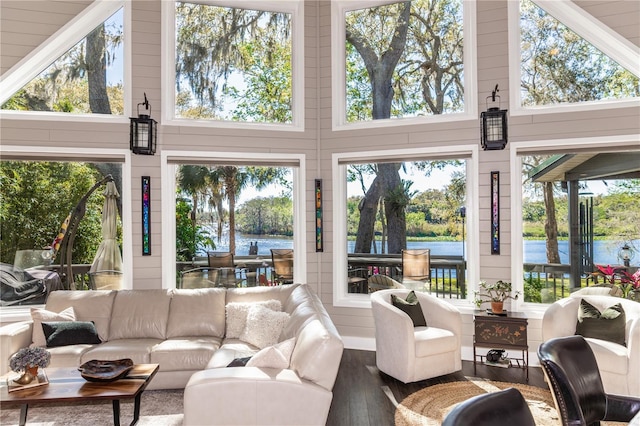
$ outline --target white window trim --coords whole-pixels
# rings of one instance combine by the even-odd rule
[[[0,83],[0,104],[3,104],[62,55],[83,39],[95,28],[123,7],[124,65],[123,75],[124,99],[124,116],[130,115],[131,109],[131,101],[126,88],[131,87],[131,3],[123,0],[96,0],[92,3],[35,49],[3,74]],[[2,118],[16,118],[65,121],[95,121],[100,114],[76,114],[57,112],[13,111],[2,110],[0,114]],[[99,120],[104,121],[123,120],[122,116],[112,115]]]
[[[307,283],[305,200],[306,168],[306,158],[304,154],[228,152],[177,151],[164,150],[161,152],[162,208],[162,235],[163,277],[162,286],[166,289],[175,288],[176,266],[176,236],[175,193],[176,183],[175,174],[177,165],[169,160],[183,158],[191,160],[195,158],[199,158],[209,163],[217,160],[227,162],[231,161],[241,163],[249,161],[253,164],[262,163],[266,166],[272,166],[284,162],[288,163],[297,162],[298,166],[293,168],[293,196],[294,234],[293,238],[294,256],[294,282],[299,283]]]
[[[567,0],[531,0],[537,5],[626,69],[640,77],[640,49],[632,43],[572,2]],[[563,112],[572,112],[592,110],[602,110],[640,106],[640,99],[606,100],[538,106],[521,106],[522,101],[520,89],[521,85],[520,14],[520,0],[508,1],[508,35],[509,57],[509,84],[512,89],[509,93],[510,105],[510,115],[514,116]]]
[[[345,69],[346,65],[345,36],[345,12],[352,10],[378,6],[396,2],[394,1],[370,1],[336,0],[331,2],[331,23],[332,99],[332,127],[334,131],[401,126],[430,123],[451,122],[471,119],[476,120],[478,116],[477,85],[477,42],[476,1],[463,1],[463,12],[464,50],[463,54],[464,66],[464,112],[418,117],[396,118],[366,121],[351,123],[346,123],[346,82]]]
[[[347,203],[346,199],[347,189],[346,179],[347,163],[351,160],[374,162],[395,157],[404,158],[412,158],[416,161],[433,157],[441,158],[445,155],[452,158],[458,157],[466,157],[467,162],[466,177],[466,201],[467,213],[466,217],[467,233],[466,247],[467,269],[467,283],[477,283],[479,279],[479,218],[478,209],[472,207],[479,205],[478,185],[479,179],[478,155],[479,149],[477,144],[448,147],[420,148],[343,153],[333,153],[332,158],[333,227],[334,243],[333,252],[333,305],[338,307],[371,308],[370,296],[363,294],[348,293],[347,276],[346,272],[348,267],[347,239]],[[470,306],[467,300],[450,300],[446,300],[457,306],[464,307]],[[468,290],[467,295],[468,300],[473,294],[473,286],[467,285]]]
[[[179,118],[175,116],[175,1],[162,1],[162,41],[161,78],[163,83],[162,108],[163,113],[162,124],[168,126],[179,126],[221,128],[252,129],[268,131],[304,131],[305,116],[304,99],[304,1],[299,0],[291,1],[280,1],[268,2],[236,0],[238,1],[190,0],[194,3],[206,4],[217,6],[288,13],[292,15],[292,27],[291,31],[292,47],[292,124],[239,122],[220,120],[196,120]]]
[[[15,156],[22,156],[25,161],[36,155],[40,161],[43,156],[50,156],[51,161],[58,159],[65,162],[80,161],[87,161],[92,157],[114,157],[122,159],[122,192],[121,196],[122,204],[122,252],[124,269],[123,274],[123,289],[132,289],[133,277],[132,221],[131,206],[131,154],[130,150],[83,148],[81,153],[77,148],[60,148],[44,146],[31,146],[27,147],[11,145],[0,145],[0,156],[8,154]],[[4,307],[0,308],[3,323],[27,320],[31,319],[30,308],[37,305],[29,305],[17,307]]]
[[[624,150],[637,150],[640,143],[640,135],[636,134],[584,138],[573,138],[550,140],[536,140],[510,143],[510,186],[517,189],[522,187],[522,153],[529,153],[536,150],[546,153],[554,152],[561,153],[575,152],[581,150],[594,150],[606,146],[608,151],[619,149]],[[517,190],[512,192],[510,199],[511,217],[511,281],[514,286],[514,290],[519,291],[524,295],[523,240],[522,235],[523,231],[522,220],[522,192]],[[516,311],[522,311],[531,313],[540,318],[550,304],[525,302],[523,297],[512,301],[512,305]]]

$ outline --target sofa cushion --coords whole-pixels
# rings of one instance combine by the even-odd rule
[[[250,307],[256,305],[261,305],[275,311],[281,311],[282,305],[280,301],[275,299],[252,302],[231,302],[226,305],[226,329],[225,338],[239,338],[245,329],[246,325],[247,317]]]
[[[153,347],[150,356],[150,362],[160,364],[161,371],[201,370],[205,368],[216,350],[220,347],[220,339],[216,337],[195,336],[191,337],[173,338],[161,342]]]
[[[148,339],[126,339],[110,340],[99,345],[95,345],[82,354],[81,364],[91,360],[116,360],[126,358],[132,359],[135,364],[145,364],[151,362],[150,355],[154,347],[162,342],[163,340],[146,338]]]
[[[421,306],[416,295],[413,290],[407,294],[406,299],[402,299],[394,294],[391,295],[391,301],[392,305],[404,312],[409,316],[413,323],[414,327],[427,326]]]
[[[265,286],[241,288],[231,288],[227,289],[226,298],[226,303],[237,302],[257,302],[275,299],[280,301],[283,305],[291,293],[300,284],[290,284],[292,285],[269,286]]]
[[[32,342],[34,346],[47,346],[46,337],[43,330],[42,322],[47,321],[75,321],[75,313],[73,307],[69,307],[59,312],[59,313],[40,308],[31,308],[31,315],[33,322]]]
[[[584,299],[581,299],[578,311],[578,318],[576,326],[576,334],[591,338],[595,338],[610,341],[622,345],[626,345],[625,341],[626,319],[625,312],[620,303],[615,304],[606,308],[601,311]]]
[[[206,369],[225,367],[236,358],[243,358],[252,356],[260,350],[249,343],[236,339],[225,339],[223,345],[217,350],[215,352],[208,363]]]
[[[291,338],[271,346],[267,346],[251,357],[245,366],[253,367],[268,368],[285,369],[289,367],[291,358],[295,345],[295,338]]]
[[[118,290],[114,302],[110,325],[109,340],[145,338],[165,339],[171,299],[170,294],[167,290]]]
[[[451,331],[434,327],[417,327],[414,332],[415,340],[415,353],[416,357],[425,357],[433,355],[455,351],[458,347],[458,339]]]
[[[225,331],[225,290],[221,288],[207,288],[205,289],[178,289],[172,290],[166,336],[168,338],[190,336],[210,336],[223,338]]]
[[[42,325],[46,339],[47,347],[54,347],[81,344],[97,344],[101,343],[94,323],[89,321],[65,321],[57,322],[43,322]]]
[[[240,337],[240,339],[256,346],[261,349],[274,344],[278,342],[278,339],[286,323],[289,319],[289,314],[282,312],[272,310],[267,307],[260,304],[254,304],[249,309],[246,321],[246,326]]]
[[[109,339],[109,326],[111,318],[113,304],[117,291],[110,290],[77,291],[69,290],[58,290],[50,293],[46,303],[45,308],[50,311],[59,312],[68,307],[74,307],[75,319],[79,321],[94,321],[99,337],[103,342]]]

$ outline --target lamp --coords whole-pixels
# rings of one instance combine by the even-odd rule
[[[498,107],[491,107],[486,111],[481,113],[481,145],[484,150],[499,150],[504,149],[507,143],[507,110],[502,110]],[[497,83],[496,86],[491,96],[487,97],[486,99],[492,98],[492,102],[496,102],[496,97],[501,98],[495,94],[499,91]]]
[[[635,253],[634,252],[629,246],[629,245],[625,243],[618,253],[618,258],[623,261],[623,265],[629,268],[631,259],[633,258]]]
[[[157,137],[157,124],[156,120],[152,119],[149,114],[140,114],[139,109],[139,105],[144,105],[146,110],[150,110],[150,106],[145,93],[144,94],[144,102],[137,104],[138,117],[130,117],[130,148],[134,154],[152,155],[155,154]]]

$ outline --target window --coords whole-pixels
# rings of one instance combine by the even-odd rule
[[[50,158],[60,157],[60,160],[49,161],[31,160],[28,153],[21,153],[13,147],[3,147],[3,160],[0,164],[0,204],[2,243],[0,250],[2,296],[0,304],[5,315],[9,309],[44,303],[50,291],[64,288],[77,289],[92,289],[90,269],[101,259],[98,254],[106,243],[102,226],[102,214],[105,208],[106,175],[111,175],[120,197],[115,199],[116,210],[114,217],[114,243],[109,243],[124,260],[118,267],[122,277],[119,281],[125,288],[130,279],[126,265],[130,263],[130,239],[126,237],[130,219],[128,197],[129,187],[122,188],[129,171],[123,167],[123,156],[119,154],[95,151],[88,154],[93,157],[92,161],[67,159],[73,155],[69,152],[49,153]],[[87,210],[81,215],[72,245],[65,248],[66,243],[71,244],[70,235],[71,228],[66,225],[69,218],[78,215],[76,207],[84,203]],[[68,249],[72,255],[70,270],[66,257],[62,254]],[[66,278],[68,269],[73,277]]]
[[[167,288],[179,287],[185,271],[208,265],[207,258],[209,252],[233,252],[238,268],[238,284],[246,287],[273,281],[270,249],[294,249],[294,270],[295,282],[306,282],[304,203],[304,156],[285,154],[273,155],[269,154],[197,153],[164,151],[169,187],[163,187],[163,197],[174,201],[163,206],[163,235],[170,235],[166,240],[174,244],[163,244],[163,255],[175,260],[175,275],[165,275],[166,280],[163,285]]]
[[[470,29],[474,14],[475,3],[457,0],[438,0],[391,3],[383,2],[374,7],[360,8],[353,2],[333,2],[333,72],[334,128],[349,125],[369,126],[398,124],[397,119],[424,121],[425,117],[455,117],[475,115],[475,72],[472,49],[463,50],[463,45],[474,46],[474,35]],[[373,125],[372,120],[388,120],[377,122]]]
[[[514,198],[520,205],[514,209],[514,224],[518,223],[517,242],[513,265],[521,263],[522,267],[513,269],[514,282],[522,281],[523,303],[540,304],[551,303],[568,295],[579,288],[603,282],[601,277],[596,280],[593,274],[599,266],[624,267],[621,250],[624,245],[630,247],[629,271],[633,273],[638,261],[637,254],[640,250],[639,182],[637,178],[640,172],[640,154],[633,142],[622,137],[600,138],[607,143],[597,145],[588,141],[572,140],[538,142],[515,148],[519,152],[512,167],[520,167],[518,174],[523,196]],[[561,148],[549,151],[550,146]]]
[[[476,205],[475,195],[471,189],[474,179],[472,153],[477,152],[476,146],[449,152],[426,150],[395,151],[373,154],[334,154],[334,197],[335,201],[334,214],[334,235],[346,236],[334,246],[334,304],[342,306],[366,307],[369,299],[364,295],[376,290],[380,284],[396,282],[405,286],[449,299],[464,300],[468,294],[467,283],[477,271],[467,274],[466,261],[477,256],[475,231],[477,214],[468,215],[466,206]],[[404,249],[430,249],[429,278],[407,277],[401,254]]]
[[[48,41],[39,50],[49,50],[40,54],[40,62],[46,60],[46,55],[60,55],[52,62],[44,62],[45,69],[37,68],[35,76],[23,86],[7,87],[11,96],[3,99],[2,110],[60,112],[74,114],[99,114],[124,116],[125,112],[124,73],[124,7],[120,7],[112,14],[95,26],[88,30],[85,37],[76,43],[65,52],[55,52],[55,47],[61,47],[63,40],[71,40],[77,28],[71,28],[58,35],[54,42]],[[92,21],[110,11],[110,9],[99,6],[81,16],[90,15],[84,21],[80,20],[84,25],[90,25]],[[17,79],[9,79],[9,83],[20,83]],[[10,72],[10,75],[20,73],[20,70]]]
[[[591,107],[595,108],[623,106],[637,100],[640,94],[639,66],[640,58],[634,45],[570,2],[543,2],[540,6],[533,0],[522,0],[509,4],[512,45],[511,57],[512,87],[520,86],[520,91],[511,92],[511,105],[516,105],[515,112],[545,107],[546,113],[551,106]],[[515,41],[516,33],[518,38],[517,49]]]
[[[165,62],[172,80],[168,86],[175,88],[171,93],[170,119],[175,119],[187,124],[200,125],[207,123],[218,126],[223,125],[236,126],[240,123],[250,123],[292,129],[302,125],[303,80],[302,47],[303,34],[302,9],[303,2],[285,2],[278,5],[269,5],[270,10],[255,9],[256,2],[245,8],[242,2],[233,2],[226,6],[204,2],[174,2],[172,7],[165,5],[164,10],[175,31],[171,40],[165,41],[176,48],[165,50],[175,52],[175,56]]]

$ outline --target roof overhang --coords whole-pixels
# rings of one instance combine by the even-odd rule
[[[532,170],[529,175],[533,182],[577,181],[594,180],[633,179],[640,178],[640,152],[631,152],[593,153],[564,154],[551,156],[548,160]]]

